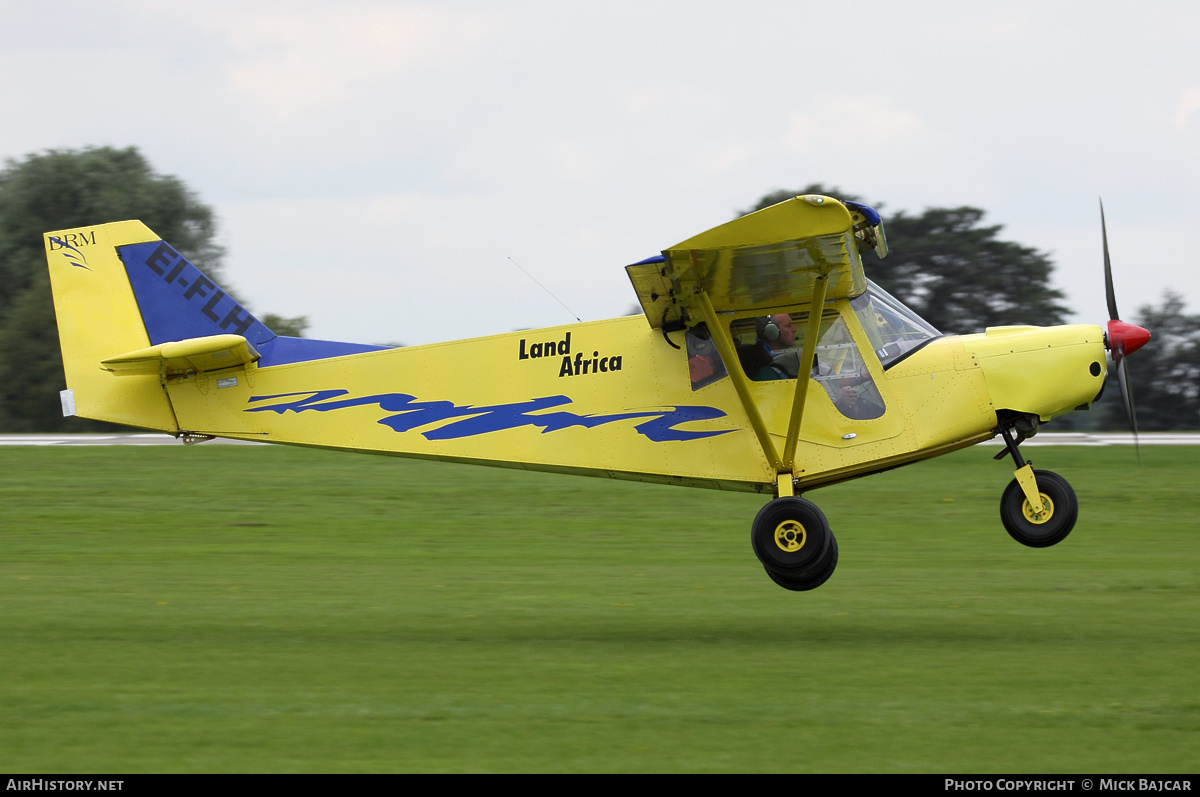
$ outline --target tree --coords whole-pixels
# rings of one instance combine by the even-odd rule
[[[0,429],[11,431],[78,431],[103,427],[76,419],[67,422],[61,417],[58,393],[65,386],[42,240],[43,232],[128,219],[139,219],[216,280],[224,251],[216,242],[213,210],[199,201],[176,177],[157,175],[137,149],[103,148],[74,151],[53,151],[29,156],[21,161],[9,160],[0,174],[0,280],[5,289],[0,292]]]
[[[1002,225],[983,226],[984,211],[973,207],[931,208],[916,216],[900,211],[883,219],[890,254],[882,260],[871,251],[863,256],[866,275],[943,332],[962,334],[981,331],[988,326],[1025,323],[1043,325],[1063,324],[1068,309],[1060,303],[1065,294],[1049,285],[1053,265],[1047,255],[1017,243],[998,240]],[[861,198],[815,183],[798,192],[778,191],[768,194],[744,215],[799,194],[816,193],[861,203]],[[882,203],[867,203],[880,210]]]
[[[1140,309],[1136,323],[1151,331],[1153,338],[1145,346],[1128,357],[1129,378],[1139,429],[1147,431],[1194,430],[1200,428],[1200,315],[1190,315],[1185,312],[1184,300],[1180,294],[1167,290],[1159,307],[1145,306]],[[1115,374],[1111,373],[1102,400],[1097,407],[1102,428],[1126,431],[1129,427]]]
[[[272,313],[268,313],[258,318],[262,323],[277,335],[292,337],[303,337],[309,326],[310,322],[307,316],[301,316],[289,318]]]

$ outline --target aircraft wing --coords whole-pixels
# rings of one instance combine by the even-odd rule
[[[822,196],[808,195],[794,198],[723,224],[664,250],[661,255],[627,267],[628,274],[652,328],[690,326],[703,319],[696,305],[700,291],[707,295],[717,313],[811,304],[815,278],[828,273],[827,299],[854,297],[865,291],[866,281],[858,249],[859,241],[886,252],[879,215],[867,207]]]

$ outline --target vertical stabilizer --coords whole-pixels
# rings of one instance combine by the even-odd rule
[[[159,374],[119,376],[101,366],[103,360],[152,345],[127,273],[118,253],[119,247],[160,241],[142,222],[128,221],[47,233],[44,237],[67,386],[70,392],[64,400],[64,413],[68,410],[68,397],[75,413],[83,417],[171,432],[179,430]]]

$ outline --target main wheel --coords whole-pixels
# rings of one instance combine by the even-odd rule
[[[1078,514],[1078,504],[1074,491],[1066,480],[1051,471],[1036,471],[1035,476],[1043,504],[1043,512],[1035,513],[1016,478],[1009,484],[1001,499],[1001,518],[1006,529],[1013,538],[1024,545],[1037,548],[1049,547],[1063,540],[1074,527]]]
[[[760,510],[752,526],[752,545],[756,554],[769,573],[776,574],[789,581],[806,581],[818,577],[827,567],[833,535],[823,514],[812,502],[796,497],[785,497],[773,500]]]
[[[831,533],[830,542],[830,548],[827,554],[827,563],[825,569],[816,575],[809,578],[793,578],[785,572],[775,571],[769,568],[765,568],[768,575],[776,584],[786,589],[797,591],[806,591],[814,589],[822,585],[832,576],[838,561],[838,547],[836,539]]]

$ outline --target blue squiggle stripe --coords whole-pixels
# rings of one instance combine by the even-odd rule
[[[683,441],[701,439],[728,433],[734,430],[690,431],[674,428],[679,424],[725,417],[726,413],[713,407],[683,405],[603,415],[582,415],[561,411],[534,415],[529,413],[573,403],[569,397],[558,395],[507,404],[484,406],[459,406],[447,401],[419,401],[410,394],[392,393],[346,398],[348,390],[323,390],[250,397],[249,402],[277,402],[248,408],[247,412],[269,411],[278,413],[311,411],[324,412],[374,404],[390,414],[377,422],[399,432],[405,432],[450,419],[460,419],[421,434],[428,440],[450,440],[525,426],[541,427],[543,434],[577,426],[591,428],[618,421],[639,418],[650,419],[634,427],[636,431],[654,442]]]

